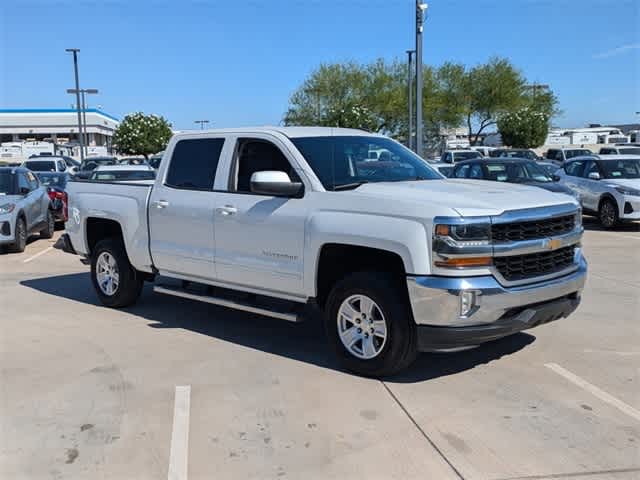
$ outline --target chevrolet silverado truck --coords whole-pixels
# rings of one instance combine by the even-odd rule
[[[345,368],[365,376],[387,376],[408,367],[420,351],[447,350],[473,346],[568,316],[578,307],[588,268],[581,250],[581,208],[573,197],[532,187],[462,179],[446,179],[413,152],[385,136],[349,129],[306,127],[213,130],[176,134],[168,145],[153,185],[81,181],[69,182],[69,218],[60,248],[83,257],[91,266],[91,278],[100,302],[109,307],[125,307],[138,301],[144,281],[154,282],[154,291],[296,322],[301,321],[311,312],[321,311],[329,343]]]

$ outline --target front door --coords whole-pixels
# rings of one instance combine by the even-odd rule
[[[251,176],[255,171],[285,171],[293,181],[300,181],[292,162],[276,139],[252,138],[239,138],[236,145],[227,192],[217,192],[215,221],[216,237],[216,272],[219,280],[231,285],[256,287],[265,290],[290,294],[294,296],[303,294],[303,259],[305,224],[307,213],[303,199],[277,197],[253,194],[250,187]]]
[[[214,226],[214,213],[215,201],[213,189],[216,171],[225,141],[224,137],[214,136],[210,138],[199,137],[180,139],[169,153],[170,162],[162,174],[164,178],[156,182],[149,200],[150,251],[154,264],[160,273],[175,274],[206,280],[215,279],[214,256],[215,241]]]

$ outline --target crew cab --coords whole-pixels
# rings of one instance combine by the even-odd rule
[[[69,182],[69,220],[59,248],[85,257],[98,298],[106,307],[124,307],[138,301],[144,281],[153,281],[154,291],[297,322],[309,317],[308,312],[321,312],[329,342],[344,368],[368,376],[390,375],[410,365],[418,352],[472,346],[568,316],[579,304],[587,269],[580,245],[582,230],[580,207],[572,197],[526,186],[444,178],[413,152],[385,136],[350,129],[315,127],[264,127],[176,133],[168,144],[153,185],[80,181]]]

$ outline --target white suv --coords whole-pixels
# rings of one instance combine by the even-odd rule
[[[578,194],[583,210],[588,213],[596,214],[605,228],[613,228],[621,221],[640,220],[640,155],[593,155],[591,156],[577,157],[567,162],[557,173],[561,177],[561,181]]]

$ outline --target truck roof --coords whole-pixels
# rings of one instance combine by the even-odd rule
[[[225,134],[244,133],[280,133],[290,138],[307,137],[332,136],[382,136],[376,133],[372,133],[357,129],[330,127],[313,127],[301,126],[291,127],[269,126],[261,127],[232,128],[218,129],[194,130],[187,130],[176,132],[176,136],[189,135]]]

